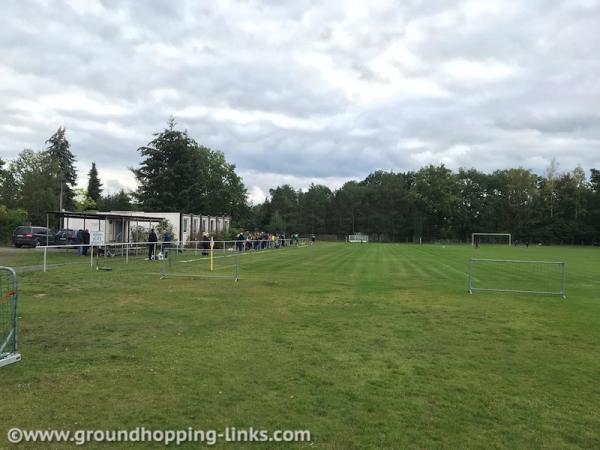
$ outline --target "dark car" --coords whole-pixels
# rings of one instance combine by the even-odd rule
[[[26,246],[36,247],[42,245],[53,245],[55,242],[54,235],[51,230],[45,227],[20,226],[13,231],[12,240],[13,244],[18,248]]]
[[[76,243],[76,237],[77,231],[72,229],[63,229],[56,233],[54,237],[55,244],[59,245],[61,244],[70,245]]]

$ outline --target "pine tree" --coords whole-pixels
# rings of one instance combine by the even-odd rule
[[[188,136],[187,131],[176,130],[174,119],[170,118],[167,129],[154,134],[155,138],[146,146],[138,149],[143,159],[139,168],[132,170],[140,185],[134,195],[143,208],[150,211],[178,211],[208,214],[230,214],[236,219],[246,204],[246,190],[240,178],[235,172],[235,166],[227,162],[222,152],[209,149],[200,145],[193,139]]]
[[[102,184],[99,179],[97,170],[95,162],[92,162],[91,169],[89,173],[89,180],[88,184],[87,191],[88,196],[93,199],[97,204],[101,198],[102,190]]]
[[[70,145],[65,136],[66,131],[64,127],[59,127],[57,131],[46,141],[48,154],[51,159],[56,165],[58,169],[59,191],[59,210],[74,208],[74,195],[73,188],[76,182],[77,176],[76,170],[74,166],[75,158],[69,149]]]

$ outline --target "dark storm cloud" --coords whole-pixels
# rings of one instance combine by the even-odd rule
[[[185,1],[28,1],[4,3],[0,24],[0,118],[0,156],[10,158],[24,148],[39,148],[59,125],[65,125],[83,176],[95,160],[109,191],[134,184],[128,168],[140,162],[136,149],[148,142],[172,114],[200,143],[221,150],[240,170],[254,199],[262,199],[272,185],[287,182],[303,188],[316,181],[337,187],[349,178],[362,178],[372,170],[414,170],[428,163],[473,167],[488,171],[521,165],[541,173],[554,156],[564,169],[600,167],[599,99],[600,1],[430,1],[319,2],[231,1],[212,3]]]

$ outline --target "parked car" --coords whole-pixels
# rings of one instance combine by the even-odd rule
[[[62,229],[54,235],[54,240],[56,245],[64,244],[67,245],[76,244],[76,237],[77,231],[72,229]]]
[[[51,230],[45,227],[20,226],[13,231],[12,238],[13,244],[18,248],[26,246],[36,247],[40,245],[52,245],[55,243],[54,234]]]

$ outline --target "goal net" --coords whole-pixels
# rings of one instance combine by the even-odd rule
[[[202,248],[198,249],[181,247],[173,247],[167,252],[163,253],[159,253],[158,258],[161,264],[161,278],[178,277],[209,278],[239,280],[240,272],[240,252],[235,248],[235,244],[232,240],[232,245],[219,248],[208,249]]]
[[[472,233],[472,245],[477,246],[481,244],[491,244],[508,245],[510,246],[512,242],[512,238],[510,233]]]
[[[16,362],[20,361],[21,357],[18,351],[17,326],[17,278],[14,269],[6,267],[0,267],[0,367]]]
[[[348,235],[347,241],[350,243],[368,243],[369,239],[368,235],[362,234],[358,233],[360,234],[356,234]]]
[[[565,281],[565,263],[554,261],[503,260],[495,259],[481,259],[471,258],[469,262],[468,281],[468,291],[472,293],[478,291],[489,291],[523,293],[527,293],[547,295],[558,295],[566,298]]]

